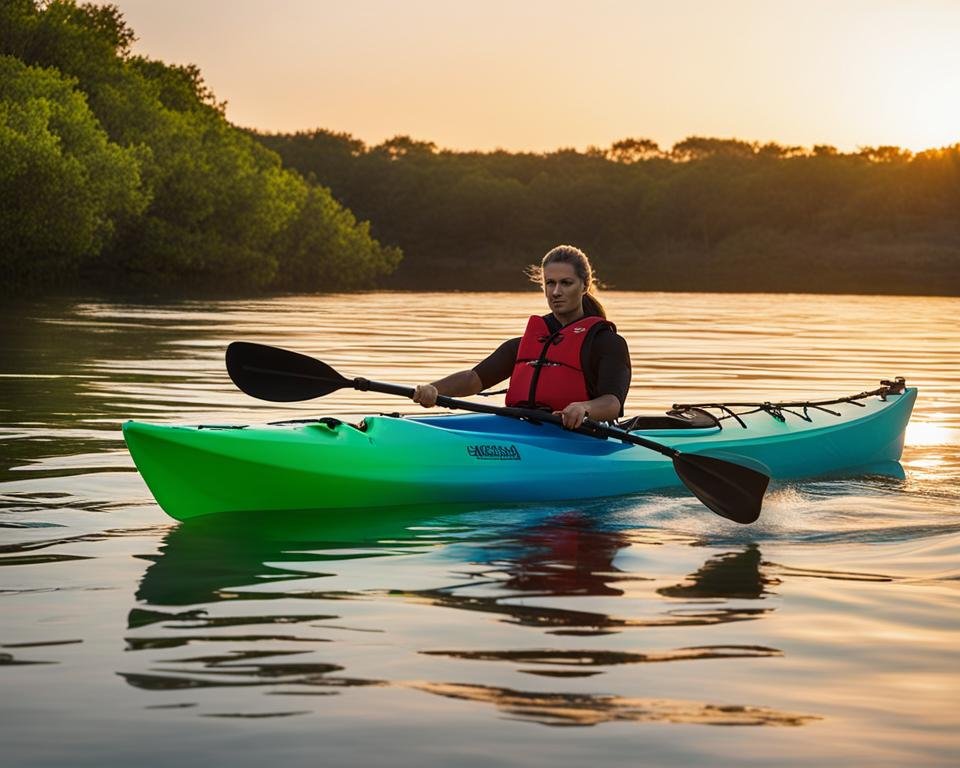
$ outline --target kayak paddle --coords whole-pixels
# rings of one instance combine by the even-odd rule
[[[320,360],[300,353],[266,345],[240,341],[229,344],[226,353],[226,364],[230,377],[240,390],[259,399],[275,402],[303,401],[327,395],[344,387],[412,398],[415,388],[357,378],[348,379]],[[720,516],[742,524],[752,523],[758,518],[769,479],[767,475],[738,463],[698,454],[688,454],[626,431],[588,420],[577,432],[597,437],[611,438],[650,449],[670,458],[680,480],[705,505]],[[493,406],[439,395],[436,404],[445,408],[493,414],[514,418],[562,425],[561,419],[549,412],[522,408]]]

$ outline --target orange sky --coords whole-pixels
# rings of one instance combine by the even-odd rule
[[[648,137],[667,147],[691,134],[807,145],[827,143],[848,151],[864,145],[894,144],[914,150],[960,142],[960,0],[679,0],[656,2],[621,0],[486,0],[482,3],[428,0],[115,0],[138,36],[136,52],[173,63],[197,63],[233,123],[277,132],[320,127],[349,133],[371,144],[401,133],[456,149],[552,150],[561,147],[605,146],[622,137]]]

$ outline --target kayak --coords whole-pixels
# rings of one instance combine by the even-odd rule
[[[206,515],[243,512],[322,511],[438,504],[490,504],[573,500],[626,495],[681,485],[671,460],[645,447],[566,430],[554,424],[497,415],[471,414],[418,416],[372,415],[355,424],[328,418],[258,425],[161,425],[130,421],[123,425],[124,438],[137,467],[161,508],[180,521]],[[835,400],[812,402],[675,406],[665,416],[637,417],[626,423],[631,433],[686,453],[712,456],[757,469],[779,481],[829,474],[862,472],[898,461],[917,390],[898,381],[896,385]]]

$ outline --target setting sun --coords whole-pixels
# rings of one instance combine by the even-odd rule
[[[889,43],[889,50],[875,50],[872,64],[876,66],[878,77],[864,100],[864,108],[869,111],[873,100],[876,110],[874,117],[890,135],[890,143],[916,151],[953,144],[960,140],[960,74],[960,24],[937,25],[937,19],[928,17],[921,35],[901,37],[898,29],[893,28],[884,36]]]

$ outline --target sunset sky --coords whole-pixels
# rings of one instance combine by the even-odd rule
[[[606,146],[623,137],[651,138],[665,148],[692,134],[804,145],[831,144],[848,151],[864,145],[892,144],[915,150],[960,142],[960,0],[681,0],[653,2],[622,0],[486,0],[482,3],[435,0],[159,0],[114,0],[138,36],[135,52],[172,63],[196,63],[235,124],[271,131],[325,129],[347,132],[371,144],[402,133],[452,149],[550,150],[562,147]]]

